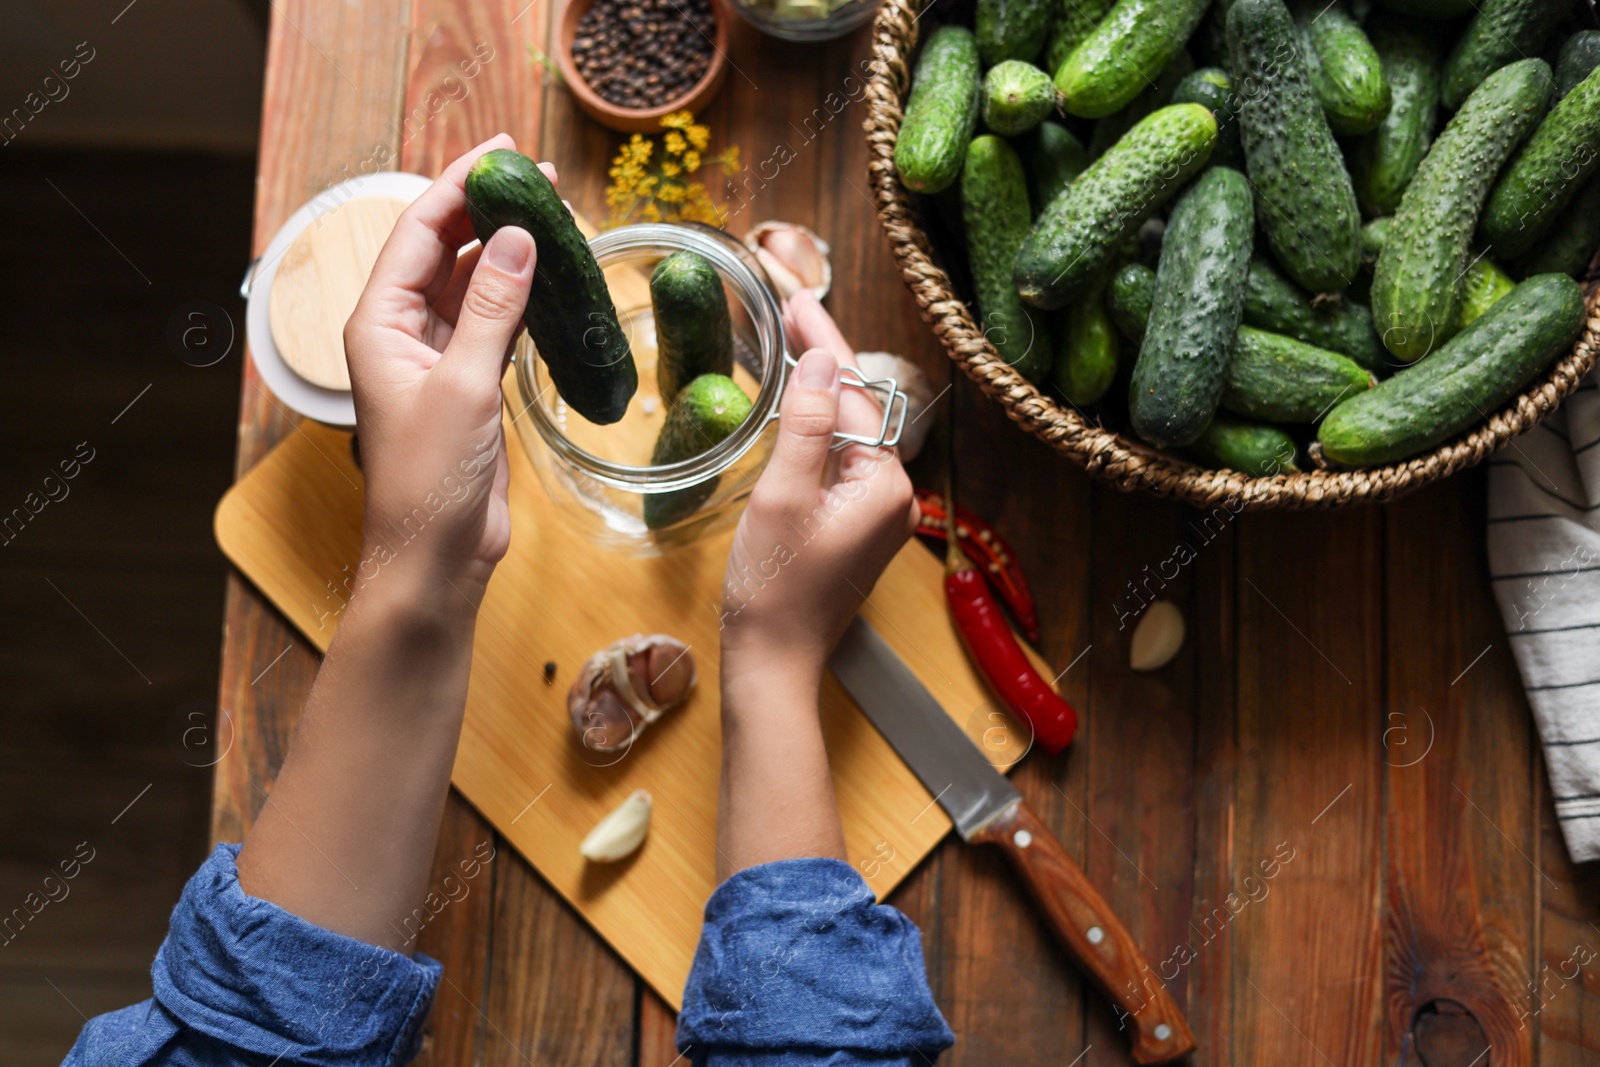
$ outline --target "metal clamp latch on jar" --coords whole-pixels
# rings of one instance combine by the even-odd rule
[[[865,379],[855,367],[842,367],[841,372],[841,385],[874,394],[880,405],[883,413],[878,432],[872,436],[835,431],[830,450],[837,451],[851,444],[859,444],[871,447],[895,448],[900,441],[906,422],[909,404],[906,394],[899,389],[896,378]],[[797,358],[785,352],[785,379],[783,385],[787,384],[788,371],[798,366]],[[775,409],[766,420],[771,423],[780,417]]]

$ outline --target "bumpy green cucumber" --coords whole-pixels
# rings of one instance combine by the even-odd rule
[[[1333,132],[1340,135],[1360,135],[1376,128],[1390,109],[1391,93],[1378,53],[1344,3],[1336,1],[1325,7],[1302,7],[1298,21],[1304,38],[1308,71],[1311,82]]]
[[[1310,81],[1298,32],[1283,0],[1236,0],[1229,12],[1227,30],[1232,59],[1231,69],[1244,101],[1240,119],[1248,172],[1259,201],[1258,216],[1264,236],[1280,264],[1298,283],[1315,292],[1341,289],[1355,277],[1359,264],[1360,215],[1349,175]]]
[[[539,263],[522,319],[563,401],[589,421],[603,426],[621,420],[639,381],[627,334],[621,328],[603,273],[560,196],[531,159],[509,148],[484,152],[469,171],[464,188],[474,232],[485,244],[501,226],[513,225],[529,231],[538,246]]]
[[[1514,289],[1515,283],[1504,271],[1486,257],[1477,257],[1469,266],[1463,279],[1459,323],[1463,328],[1480,317],[1495,303]]]
[[[1035,218],[1041,213],[1047,203],[1061,193],[1090,164],[1090,158],[1082,142],[1062,125],[1047,118],[1022,143],[1021,152],[1027,172],[1030,196]]]
[[[1063,95],[1063,105],[1069,113],[1090,119],[1109,115],[1129,103],[1169,65],[1198,24],[1210,0],[1119,0],[1062,64],[1055,74],[1056,85]]]
[[[1392,216],[1432,141],[1437,121],[1439,88],[1437,30],[1393,18],[1373,20],[1370,39],[1377,50],[1391,95],[1391,107],[1381,123],[1355,146],[1350,157],[1352,179],[1360,207],[1368,216]]]
[[[994,133],[1009,137],[1022,134],[1039,125],[1050,113],[1054,106],[1056,93],[1051,77],[1031,64],[1020,60],[1004,60],[990,69],[984,79],[982,114],[984,124]]]
[[[1478,0],[1476,12],[1460,35],[1442,70],[1441,99],[1446,109],[1458,109],[1468,97],[1488,76],[1506,65],[1530,56],[1537,56],[1562,16],[1571,6],[1569,0]]]
[[[703,453],[722,441],[748,417],[753,408],[751,400],[731,378],[718,374],[705,374],[685,385],[668,408],[665,421],[652,451],[651,464],[657,466],[681,462]],[[643,517],[648,529],[659,529],[673,524],[693,513],[713,494],[719,478],[714,477],[688,488],[644,496]]]
[[[1061,0],[1044,54],[1044,68],[1053,74],[1058,71],[1078,46],[1095,28],[1111,6],[1113,0]]]
[[[1386,351],[1374,330],[1371,313],[1367,308],[1348,299],[1317,301],[1281,274],[1260,254],[1251,261],[1244,299],[1243,321],[1256,328],[1282,334],[1310,345],[1334,351],[1348,357],[1369,370],[1383,370],[1387,364]]]
[[[1140,120],[1152,112],[1172,102],[1172,95],[1180,81],[1194,69],[1192,60],[1186,50],[1181,50],[1167,67],[1128,104],[1112,114],[1096,120],[1089,144],[1090,157],[1097,157],[1123,136]]]
[[[1557,99],[1564,97],[1600,65],[1600,30],[1587,30],[1572,34],[1564,43],[1559,53],[1555,68],[1555,95]]]
[[[1195,103],[1208,107],[1219,125],[1211,162],[1216,165],[1227,166],[1242,170],[1245,166],[1238,125],[1238,110],[1241,103],[1233,90],[1232,80],[1226,71],[1216,67],[1205,67],[1194,71],[1183,78],[1176,87],[1171,98],[1172,103]]]
[[[1190,444],[1199,437],[1217,408],[1240,320],[1255,221],[1250,184],[1243,174],[1229,168],[1209,168],[1177,202],[1170,217],[1158,267],[1155,299],[1130,385],[1129,406],[1132,425],[1144,439],[1159,447]]]
[[[974,20],[974,31],[980,58],[986,68],[1008,60],[1032,61],[1041,51],[1060,0],[978,0]]]
[[[1530,58],[1505,66],[1484,80],[1440,134],[1405,191],[1376,265],[1371,292],[1373,318],[1387,349],[1405,363],[1420,359],[1448,339],[1457,327],[1462,275],[1470,259],[1469,245],[1492,180],[1512,150],[1540,118],[1550,89],[1550,69],[1544,61]]]
[[[1568,349],[1581,330],[1585,316],[1583,294],[1577,283],[1565,275],[1547,274],[1527,279],[1427,359],[1336,407],[1323,422],[1317,435],[1323,457],[1345,466],[1359,466],[1403,460],[1440,443],[1477,422],[1516,394],[1530,379]]]
[[[1376,380],[1370,371],[1344,356],[1282,335],[1242,325],[1238,330],[1220,404],[1234,413],[1278,423],[1312,423],[1325,415],[1340,401],[1372,387]]]
[[[682,250],[663,259],[651,274],[650,285],[658,350],[657,377],[659,396],[670,403],[686,384],[704,374],[732,375],[734,361],[732,328],[728,304],[721,278],[708,260],[692,251]]]
[[[1600,69],[1595,70],[1555,105],[1539,124],[1497,182],[1484,209],[1479,229],[1481,240],[1502,257],[1515,257],[1527,253],[1556,222],[1585,180],[1600,167]]]
[[[1561,217],[1534,250],[1511,265],[1518,277],[1527,277],[1535,274],[1557,272],[1579,277],[1585,273],[1600,245],[1600,174],[1591,177],[1574,197]]]
[[[1296,473],[1300,470],[1298,451],[1295,441],[1282,429],[1217,415],[1191,448],[1200,458],[1216,469],[1230,469],[1258,477],[1268,477],[1282,473]]]
[[[994,135],[982,135],[974,139],[965,154],[960,191],[968,258],[984,334],[1004,361],[1030,380],[1039,381],[1049,372],[1053,362],[1047,319],[1042,313],[1022,303],[1012,282],[1010,266],[1029,230],[1030,218],[1026,180],[1020,159],[1008,143]]]
[[[1109,390],[1116,377],[1120,350],[1120,339],[1108,313],[1102,294],[1096,291],[1075,302],[1056,314],[1060,324],[1052,379],[1069,403],[1080,406],[1095,403]]]
[[[1064,306],[1073,293],[1104,275],[1120,242],[1137,231],[1141,223],[1178,192],[1183,183],[1207,163],[1216,132],[1216,123],[1210,112],[1197,104],[1167,106],[1142,120],[1046,207],[1015,259],[1013,278],[1022,299],[1035,306],[1054,309]]]
[[[1113,278],[1106,295],[1107,306],[1113,321],[1121,333],[1136,345],[1142,343],[1155,297],[1157,275],[1155,270],[1141,263],[1131,263],[1122,268]]]
[[[953,184],[961,172],[962,158],[978,119],[981,94],[979,60],[975,40],[968,30],[951,24],[936,28],[927,41],[918,60],[902,126],[895,145],[894,161],[901,180],[913,192],[938,193]]]

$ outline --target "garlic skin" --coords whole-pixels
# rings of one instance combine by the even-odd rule
[[[899,389],[906,395],[908,408],[898,450],[902,462],[910,462],[920,451],[934,420],[923,420],[918,417],[933,403],[935,395],[930,381],[918,366],[901,356],[884,352],[859,352],[855,354],[858,367],[865,379],[895,378]]]
[[[778,221],[766,221],[754,225],[743,240],[766,272],[781,301],[785,301],[802,289],[808,290],[820,300],[831,290],[832,275],[829,244],[805,226]]]
[[[1179,609],[1170,601],[1160,600],[1151,603],[1137,624],[1130,643],[1130,666],[1135,670],[1148,672],[1158,670],[1168,664],[1180,651],[1186,635],[1185,622]]]
[[[641,789],[633,792],[615,809],[599,821],[584,838],[579,847],[580,854],[586,859],[595,862],[614,862],[631,854],[640,847],[648,833],[653,810],[653,798],[648,791]]]
[[[677,639],[665,634],[635,635],[613,643],[590,657],[568,691],[568,711],[581,744],[596,752],[614,752],[627,749],[652,722],[687,699],[697,680],[696,663],[688,647]]]

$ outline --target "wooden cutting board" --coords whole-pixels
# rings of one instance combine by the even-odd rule
[[[452,783],[670,1004],[677,1008],[700,929],[703,905],[715,886],[715,826],[720,752],[717,603],[731,530],[657,558],[624,557],[593,547],[559,521],[514,433],[510,431],[512,546],[491,583],[480,617],[463,734]],[[342,582],[359,559],[363,475],[352,460],[349,434],[306,422],[227,493],[217,509],[215,529],[222,550],[319,649],[326,650],[342,610]],[[830,675],[822,693],[822,717],[849,854],[881,900],[944,835],[952,824]],[[1023,745],[995,708],[950,627],[942,595],[941,566],[928,550],[912,542],[897,556],[873,590],[863,613],[997,765],[1009,766]],[[633,632],[667,632],[691,644],[700,679],[689,701],[653,726],[624,758],[609,766],[576,741],[565,705],[566,688],[592,651]],[[578,843],[593,825],[636,787],[650,790],[656,800],[651,834],[638,854],[618,864],[596,867],[579,858]],[[547,660],[558,665],[554,685],[541,679]]]

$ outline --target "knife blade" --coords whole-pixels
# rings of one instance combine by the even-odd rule
[[[1062,946],[1117,1008],[1119,1026],[1133,1025],[1132,1053],[1138,1063],[1162,1063],[1184,1056],[1196,1047],[1182,1013],[1121,922],[1044,823],[1033,814],[1018,791],[991,764],[886,641],[860,616],[853,619],[828,662],[835,677],[954,823],[964,842],[1000,847],[1023,880]]]

